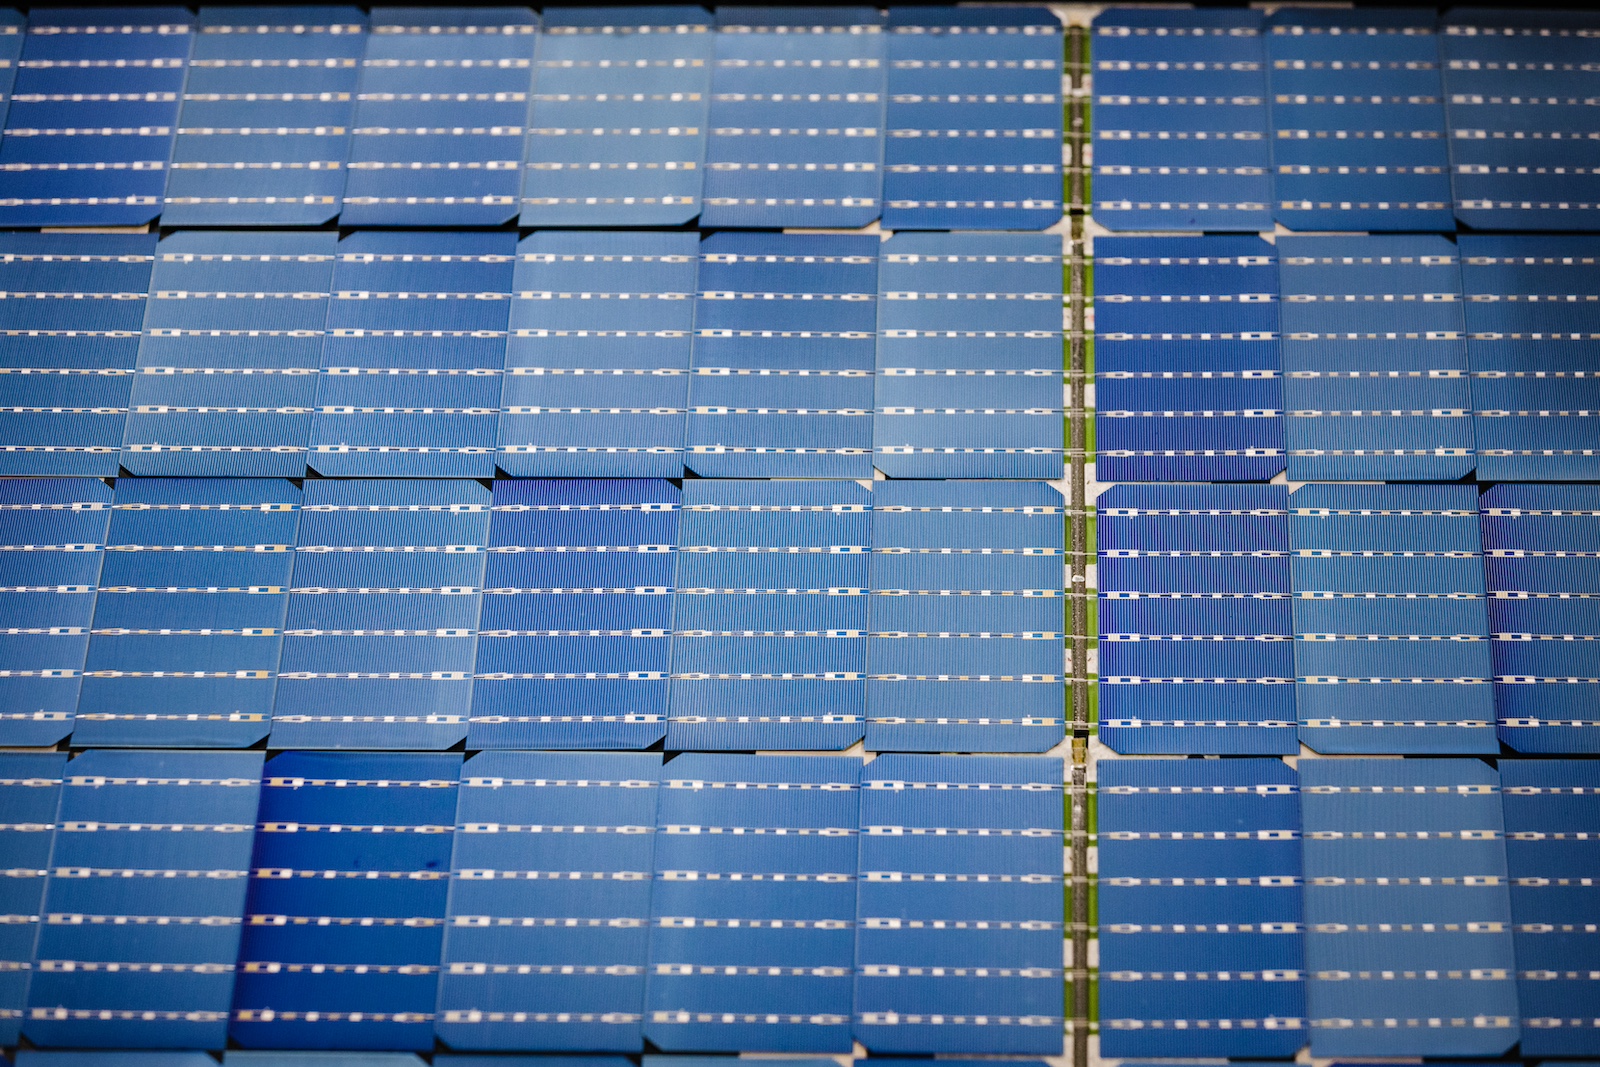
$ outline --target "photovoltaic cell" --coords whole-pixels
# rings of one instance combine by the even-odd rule
[[[441,753],[287,753],[274,757],[265,768],[230,1039],[246,1047],[332,1049],[432,1049],[436,989],[450,877],[450,857],[461,755]]]
[[[1064,726],[1063,634],[1064,502],[1053,486],[1037,483],[923,482],[877,482],[873,496],[867,746],[868,751],[928,751],[1043,752],[1061,742]]]
[[[1540,753],[1600,753],[1600,678],[1595,652],[1600,636],[1600,489],[1590,486],[1500,484],[1489,488],[1481,498],[1481,519],[1499,740],[1518,751]]]
[[[201,7],[161,216],[164,226],[317,226],[336,218],[341,206],[361,59],[365,50],[367,17],[358,7]]]
[[[66,765],[24,1034],[34,1045],[127,1048],[221,1048],[225,1044],[258,798],[262,752],[88,751]]]
[[[1308,1022],[1312,1056],[1493,1056],[1503,1054],[1518,1041],[1517,1003],[1499,774],[1477,760],[1364,760],[1302,759],[1299,764],[1302,797]]]
[[[522,1065],[522,1067],[632,1067],[632,1061],[622,1056],[581,1055],[577,1056],[542,1055],[512,1056],[500,1054],[489,1054],[485,1055],[436,1053],[431,1062],[442,1067],[502,1067]]]
[[[897,7],[889,10],[887,48],[888,61],[883,220],[886,229],[1044,229],[1061,217],[1062,105],[1061,97],[1062,29],[1056,17],[1045,7],[985,8]]]
[[[1091,38],[1093,82],[1093,209],[1095,221],[1112,230],[1270,231],[1273,203],[1263,16],[1258,10],[1110,8],[1095,19]]]
[[[666,732],[672,630],[674,569],[680,490],[667,480],[550,480],[496,481],[468,740],[468,748],[644,749],[661,740]]]
[[[0,374],[7,403],[0,407],[0,475],[116,476],[156,240],[155,235],[0,234],[0,304],[6,319],[0,329]]]
[[[160,214],[192,38],[193,15],[183,7],[34,8],[29,19],[0,148],[0,227],[143,226]]]
[[[1099,736],[1113,751],[1129,754],[1291,754],[1297,752],[1287,491],[1275,485],[1117,485],[1098,498]]]
[[[1100,237],[1094,243],[1095,476],[1106,481],[1265,481],[1284,470],[1283,385],[1280,359],[1277,259],[1274,247],[1256,236]]]
[[[867,638],[871,535],[870,493],[854,483],[690,480],[684,486],[674,601],[670,709],[666,745],[669,750],[843,749],[862,739],[866,706]]]
[[[529,123],[520,217],[522,226],[650,226],[686,224],[699,214],[715,36],[709,11],[692,5],[604,8],[546,8]]]
[[[15,1062],[21,1067],[215,1067],[216,1061],[209,1053],[195,1050],[185,1051],[50,1051],[19,1049],[15,1054]]]
[[[0,927],[0,1044],[17,1046],[25,1011],[55,829],[61,777],[67,758],[66,753],[40,752],[30,753],[0,752],[0,848],[10,865],[0,886],[0,913],[7,919]]]
[[[893,478],[1059,478],[1063,469],[1062,308],[1061,242],[1057,235],[947,234],[901,233],[883,244],[879,259],[874,448],[876,466]]]
[[[387,1052],[284,1052],[237,1050],[227,1050],[223,1063],[229,1067],[425,1067],[425,1061],[413,1053]],[[185,1064],[172,1067],[189,1067]]]
[[[125,434],[122,465],[133,474],[298,478],[305,475],[337,235],[332,232],[199,232],[173,233],[157,247]]]
[[[51,746],[72,733],[93,616],[113,493],[103,482],[91,479],[0,479],[0,522],[4,544],[0,546],[0,616],[8,621],[0,636],[0,744],[7,746]]]
[[[658,1048],[673,1051],[849,1052],[851,1045],[851,981],[860,759],[852,757],[801,757],[685,754],[664,765],[658,806],[644,1034]]]
[[[371,9],[370,34],[362,66],[341,225],[349,226],[493,226],[516,217],[522,177],[525,129],[538,29],[538,17],[526,7],[378,7]]]
[[[512,476],[681,477],[699,251],[696,233],[599,232],[571,233],[548,231],[531,235],[519,244],[513,281],[496,461]]]
[[[11,94],[23,45],[26,17],[19,11],[5,10],[0,12],[0,128],[4,128],[4,119],[10,104]]]
[[[870,478],[872,474],[873,393],[879,237],[865,236],[717,233],[702,242],[695,317],[685,465],[702,478]]]
[[[1431,8],[1388,10],[1279,9],[1267,18],[1266,49],[1270,64],[1272,140],[1277,222],[1295,230],[1448,231],[1455,230],[1436,14]]]
[[[1456,245],[1441,235],[1285,237],[1278,240],[1289,479],[1294,480],[1455,480],[1472,473],[1474,456],[1465,328]]]
[[[1130,760],[1098,762],[1099,952],[1101,1050],[1106,1057],[1292,1057],[1306,1042],[1299,795],[1297,773],[1278,760]]]
[[[306,482],[271,739],[272,747],[415,749],[447,749],[467,735],[491,499],[489,490],[473,481],[311,481]]]
[[[248,747],[268,736],[293,563],[300,490],[282,479],[122,479],[113,509],[73,740],[79,746]]]

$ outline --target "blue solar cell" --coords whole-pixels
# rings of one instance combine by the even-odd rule
[[[472,1050],[639,1050],[642,1046],[641,1025],[649,933],[652,860],[660,754],[567,754],[483,753],[467,761],[462,770],[436,1034],[452,1048]]]
[[[184,232],[169,236],[157,247],[124,440],[122,465],[133,474],[259,477],[304,477],[337,239],[336,233]]]
[[[1270,65],[1272,144],[1277,222],[1296,230],[1451,231],[1455,229],[1435,11],[1420,8],[1388,11],[1281,9],[1267,17],[1266,50]]]
[[[1060,478],[1063,469],[1062,310],[1061,242],[1056,235],[930,234],[898,234],[883,244],[879,259],[874,444],[876,466],[893,478]]]
[[[66,765],[24,1034],[34,1045],[129,1048],[221,1048],[225,1044],[264,754],[257,752],[145,752],[88,751]]]
[[[65,753],[0,753],[0,850],[9,865],[4,879],[0,881],[0,912],[7,920],[0,928],[0,1044],[15,1046],[18,1042],[26,1005],[56,822],[61,776],[67,757]]]
[[[346,237],[338,246],[311,440],[310,466],[326,477],[493,477],[495,442],[515,255],[514,233],[403,233],[363,232]]]
[[[666,480],[498,480],[495,485],[468,744],[471,749],[520,747],[614,749],[644,749],[663,739],[667,722],[674,573],[680,491]]]
[[[1541,753],[1600,753],[1600,670],[1596,670],[1596,644],[1600,642],[1600,558],[1600,490],[1592,486],[1499,485],[1488,488],[1480,503],[1499,739],[1517,751]]]
[[[80,690],[113,495],[104,482],[88,479],[0,480],[0,513],[4,544],[0,544],[0,616],[8,621],[0,636],[0,744],[7,746],[50,746],[71,734]]]
[[[436,1053],[431,1062],[442,1067],[515,1067],[520,1064],[526,1067],[633,1067],[633,1061],[626,1057],[593,1055],[575,1056],[555,1056],[549,1055],[511,1056],[500,1054],[485,1055]]]
[[[1469,378],[1457,248],[1447,237],[1417,235],[1279,238],[1282,344],[1289,479],[1294,480],[1456,480],[1473,472],[1474,455]]]
[[[300,489],[281,479],[127,479],[122,479],[109,530],[74,733],[75,746],[246,747],[268,736],[293,563]]]
[[[887,229],[1043,229],[1058,222],[1062,209],[1062,27],[1046,7],[966,8],[929,6],[890,8],[886,47],[888,61],[883,221]]]
[[[163,225],[284,226],[324,224],[340,214],[361,58],[365,50],[367,17],[358,7],[201,7],[164,200]]]
[[[673,1051],[849,1052],[851,1045],[851,977],[860,760],[852,757],[728,756],[685,754],[663,767],[658,806],[644,1035],[658,1048]]]
[[[215,1067],[216,1061],[210,1054],[200,1051],[132,1051],[119,1049],[115,1051],[49,1051],[18,1049],[15,1062],[21,1067]]]
[[[331,1049],[431,1049],[461,755],[457,754],[288,753],[275,756],[265,767],[230,1038],[244,1047]]]
[[[641,226],[685,224],[699,215],[714,44],[710,12],[692,5],[643,7],[546,9],[530,113],[520,221],[523,226]]]
[[[1297,773],[1277,759],[1234,760],[1103,760],[1098,763],[1099,970],[1101,1049],[1104,1056],[1211,1057],[1291,1057],[1306,1042],[1299,795]]]
[[[1131,754],[1288,754],[1297,752],[1287,490],[1276,485],[1119,485],[1098,498],[1099,736],[1114,751]]]
[[[385,1052],[282,1052],[239,1050],[228,1050],[223,1061],[227,1067],[425,1067],[425,1061],[413,1053]]]
[[[518,245],[502,388],[497,461],[512,476],[681,477],[700,240],[695,233],[594,232],[566,233],[547,231],[529,236]]]
[[[156,239],[154,235],[0,234],[0,296],[6,319],[0,330],[0,367],[7,403],[0,407],[0,475],[115,476],[140,336]]]
[[[1272,229],[1273,202],[1263,14],[1255,10],[1197,10],[1110,8],[1095,19],[1091,37],[1093,83],[1092,130],[1093,215],[1096,221],[1113,230],[1263,231]]]
[[[877,483],[873,496],[867,746],[868,751],[919,751],[1044,752],[1062,741],[1065,693],[1063,647],[1064,501],[1053,487],[1039,483],[899,482]]]
[[[1265,481],[1284,470],[1283,385],[1280,359],[1277,257],[1273,246],[1255,236],[1102,237],[1095,240],[1094,283],[1096,476],[1106,481]]]
[[[875,348],[878,236],[718,233],[702,242],[696,306],[685,464],[700,477],[870,478],[872,474],[873,369]]]
[[[874,1053],[1060,1054],[1062,1043],[1062,762],[1046,758],[884,755],[867,764],[862,779],[858,884],[854,1037]]]
[[[1517,1003],[1499,774],[1478,760],[1392,760],[1302,759],[1299,764],[1302,798],[1307,994],[1312,1056],[1489,1056],[1502,1054],[1518,1041]]]
[[[771,8],[720,6],[715,9],[717,25],[701,222],[706,227],[862,227],[879,218],[881,209],[886,77],[883,13],[871,7],[805,7]]]
[[[6,112],[9,108],[12,90],[23,45],[26,18],[20,11],[0,10],[0,129],[4,129]]]
[[[193,14],[183,7],[34,8],[30,18],[13,87],[0,154],[0,227],[143,226],[160,214],[193,33]]]
[[[448,749],[467,734],[491,502],[489,490],[473,481],[312,481],[306,483],[271,736],[272,747],[416,749]]]
[[[345,226],[450,226],[503,224],[517,215],[522,176],[525,130],[539,18],[526,7],[374,7],[359,86],[341,224]]]
[[[1478,477],[1485,481],[1514,480],[1547,481],[1600,479],[1600,448],[1595,441],[1595,421],[1600,410],[1600,378],[1593,369],[1600,363],[1600,241],[1592,237],[1462,235],[1459,240],[1471,369],[1471,391]]]
[[[679,533],[673,625],[670,712],[666,743],[668,750],[842,749],[862,739],[866,700],[868,603],[871,535],[870,493],[851,482],[689,481],[685,483]]]

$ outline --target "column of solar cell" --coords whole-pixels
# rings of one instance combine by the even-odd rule
[[[1319,1057],[1416,1056],[1490,1056],[1502,1054],[1518,1040],[1517,1003],[1499,773],[1479,760],[1302,759],[1298,766],[1302,795],[1304,893],[1308,1020],[1312,1055]]]
[[[1455,231],[1435,12],[1431,10],[1279,10],[1267,17],[1266,47],[1270,65],[1272,144],[1277,222],[1296,230]]]
[[[685,483],[678,539],[667,749],[672,750],[843,749],[863,738],[866,697],[868,602],[871,533],[869,492],[849,482],[689,481]]]
[[[1262,231],[1272,229],[1273,201],[1262,13],[1252,10],[1186,10],[1111,8],[1095,19],[1091,38],[1093,81],[1092,128],[1093,217],[1112,230]]]
[[[1057,222],[1061,216],[1062,108],[1062,31],[1060,21],[1045,7],[963,8],[891,8],[887,44],[888,69],[883,222],[888,229],[1043,229]]]
[[[1320,753],[1496,753],[1494,694],[1476,487],[1469,485],[1307,485],[1296,490],[1289,499],[1289,528],[1292,556],[1296,691],[1301,740]]]
[[[107,538],[108,559],[102,568],[73,743],[85,746],[248,747],[268,736],[293,562],[301,490],[281,479],[129,479],[122,479]]]
[[[701,222],[702,226],[780,229],[787,227],[862,227],[877,219],[881,212],[886,77],[882,12],[868,7],[814,7],[772,8],[720,6],[714,10],[717,25]]]
[[[494,470],[495,440],[515,253],[514,233],[402,233],[364,232],[347,236],[338,246],[311,440],[310,466],[327,477],[492,477]]]
[[[1471,372],[1471,392],[1478,477],[1484,481],[1600,480],[1600,446],[1594,441],[1600,406],[1600,270],[1600,241],[1592,237],[1463,235],[1459,238]]]
[[[424,8],[376,7],[371,10],[370,33],[362,65],[341,226],[498,226],[517,216],[522,174],[526,120],[538,31],[538,16],[526,8]]]
[[[86,751],[66,766],[23,1036],[37,1046],[220,1049],[225,1045],[255,823],[263,756],[261,752]]]
[[[27,19],[20,11],[5,10],[0,12],[0,129],[4,128],[4,119],[10,104],[11,94],[23,45],[25,28]]]
[[[873,495],[867,746],[868,751],[1045,752],[1060,742],[1063,735],[1063,498],[1053,487],[1039,483],[905,482],[877,483]]]
[[[1505,485],[1489,486],[1480,503],[1499,740],[1516,751],[1538,753],[1600,753],[1600,670],[1595,667],[1600,638],[1600,490],[1595,486]]]
[[[574,233],[547,231],[531,235],[518,246],[505,361],[497,457],[498,466],[513,476],[680,477],[683,472],[683,447],[699,249],[695,233],[594,232]]]
[[[26,1006],[55,829],[61,777],[67,758],[66,753],[40,752],[34,753],[0,752],[0,850],[7,858],[6,877],[0,881],[0,913],[7,919],[0,927],[0,1043],[13,1047],[18,1044]]]
[[[695,315],[685,465],[700,477],[871,478],[872,428],[878,237],[718,233],[702,242]]]
[[[1291,754],[1297,752],[1287,496],[1280,485],[1119,485],[1102,494],[1098,501],[1099,734],[1114,751],[1130,754]]]
[[[266,763],[229,1038],[247,1048],[371,1049],[431,1049],[461,755],[444,753],[324,753],[286,752]]]
[[[1474,454],[1465,329],[1456,246],[1444,236],[1283,237],[1278,242],[1288,473],[1290,480],[1457,480],[1474,470]]]
[[[7,621],[0,631],[0,746],[51,746],[73,731],[113,495],[103,482],[91,479],[0,479],[0,539],[0,616]]]
[[[1473,229],[1594,231],[1600,228],[1600,197],[1596,191],[1600,120],[1593,103],[1600,92],[1600,16],[1580,10],[1485,10],[1457,7],[1444,16],[1442,44],[1456,216]]]
[[[699,214],[715,36],[710,13],[699,6],[549,9],[545,14],[530,114],[520,218],[521,226],[650,226],[687,224]]]
[[[160,214],[192,37],[193,15],[182,7],[38,8],[30,17],[0,148],[0,227],[143,226]]]
[[[173,233],[158,246],[123,439],[122,466],[133,474],[297,478],[305,475],[337,235],[331,232],[295,233],[203,232]]]
[[[365,50],[367,16],[357,7],[201,7],[164,201],[163,226],[226,226],[321,225],[338,216],[341,205],[361,58]]]
[[[680,490],[667,480],[502,480],[495,483],[468,748],[643,749],[663,739],[667,724],[673,582]]]
[[[1280,359],[1277,260],[1273,246],[1254,236],[1102,237],[1095,240],[1094,283],[1096,476],[1107,481],[1265,481],[1284,470],[1283,388]]]
[[[271,736],[272,747],[446,749],[466,737],[490,509],[490,490],[472,481],[312,481],[306,483]]]
[[[5,312],[0,329],[0,380],[9,403],[0,408],[0,475],[115,477],[156,241],[155,235],[0,234],[0,306]]]
[[[1060,478],[1063,460],[1061,246],[1057,235],[931,234],[898,234],[883,245],[880,255],[874,441],[875,465],[893,478]]]

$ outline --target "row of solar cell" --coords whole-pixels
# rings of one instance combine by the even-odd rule
[[[1592,106],[1600,80],[1600,18],[1589,12],[1457,8],[1441,18],[1426,8],[1322,10],[1288,7],[1279,10],[1111,8],[1096,18],[1091,43],[1093,79],[1093,212],[1098,222],[1115,230],[1270,230],[1275,222],[1293,230],[1452,231],[1457,227],[1527,230],[1600,230],[1600,188],[1593,160],[1600,124]]]
[[[539,232],[520,241],[510,232],[266,232],[179,231],[158,242],[154,235],[28,234],[0,235],[0,373],[11,386],[0,414],[0,474],[115,476],[120,466],[135,475],[281,477],[448,477],[536,477],[872,477],[875,467],[894,477],[1059,478],[1063,469],[1062,244],[1056,235],[902,233],[893,237],[733,233]]]
[[[1594,1023],[1593,982],[1600,959],[1591,931],[1600,895],[1592,877],[1600,851],[1591,829],[1600,817],[1600,761],[1500,759],[1498,770],[1478,760],[1298,760],[1298,771],[1277,760],[1102,760],[1098,766],[1099,975],[1101,1052],[1103,1056],[1292,1058],[1308,1043],[1313,1058],[1501,1056],[1519,1044],[1521,1057],[1600,1054],[1600,1030]]]
[[[0,480],[6,544],[0,546],[0,603],[11,628],[0,633],[0,745],[49,745],[246,747],[267,738],[273,748],[647,748],[664,740],[670,750],[839,750],[864,740],[871,751],[1047,751],[1064,737],[1063,498],[1045,483],[878,482],[689,481],[682,491],[666,480],[574,480],[402,481],[283,480],[121,479],[114,491],[94,479]]]
[[[449,1067],[641,1067],[701,1067],[737,1067],[736,1057],[728,1055],[648,1054],[635,1058],[617,1055],[576,1055],[454,1054],[442,1051],[425,1059],[413,1052],[327,1052],[235,1050],[228,1050],[221,1061],[227,1067],[427,1067],[428,1063]],[[18,1067],[216,1067],[218,1060],[210,1053],[199,1051],[113,1051],[75,1050],[70,1051],[19,1049],[14,1059]],[[792,1067],[827,1067],[838,1062],[831,1057],[786,1056],[785,1061]],[[986,1061],[941,1055],[940,1061],[953,1067],[974,1067]],[[1044,1067],[1043,1061],[1011,1060],[1018,1067]]]
[[[1600,676],[1595,649],[1600,640],[1600,489],[1594,486],[1497,485],[1480,496],[1473,485],[1311,485],[1300,487],[1229,485],[1116,486],[1098,498],[1099,730],[1107,746],[1124,753],[1290,754],[1302,743],[1323,754],[1494,754],[1503,743],[1523,753],[1600,753]]]
[[[89,750],[69,762],[63,753],[0,754],[0,807],[13,877],[6,879],[4,1043],[55,1047],[421,1049],[558,1051],[749,1051],[849,1053],[855,1040],[876,1052],[1059,1053],[1062,1044],[1063,766],[1058,759],[957,756],[740,756],[583,753],[286,753]]]
[[[542,19],[527,7],[289,7],[116,8],[0,12],[0,227],[143,225],[318,226],[338,217],[346,226],[614,226],[704,225],[766,228],[863,226],[879,219],[896,229],[1044,229],[1061,217],[1062,30],[1046,8],[778,8],[671,6],[549,9]]]
[[[1095,241],[1096,473],[1102,482],[1266,480],[1286,470],[1289,480],[1453,481],[1473,475],[1485,481],[1600,480],[1600,376],[1600,239],[1569,236],[1278,236],[1274,245],[1254,236],[1204,237],[1114,237]]]

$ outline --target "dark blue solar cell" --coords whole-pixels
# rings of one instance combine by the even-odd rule
[[[222,1049],[226,1040],[260,784],[262,752],[145,752],[88,751],[66,765],[24,1034],[36,1046]]]
[[[487,1055],[436,1053],[431,1061],[440,1067],[633,1067],[633,1061],[624,1056],[561,1056],[543,1055],[515,1056],[496,1054]]]
[[[646,748],[661,740],[666,730],[673,616],[673,588],[680,491],[666,480],[500,480],[495,483],[468,748]]]
[[[120,1049],[115,1051],[50,1051],[19,1049],[15,1054],[18,1067],[214,1067],[217,1061],[209,1053],[201,1051],[132,1051]]]
[[[228,1050],[222,1062],[229,1067],[426,1067],[425,1061],[413,1053],[387,1052],[288,1052]],[[190,1067],[186,1062],[172,1067]],[[446,1057],[437,1062],[446,1062]]]
[[[331,1049],[431,1049],[461,755],[457,754],[288,753],[275,756],[265,767],[230,1039],[247,1047]]]
[[[0,1044],[17,1046],[24,1017],[55,829],[62,771],[67,759],[66,753],[40,752],[34,753],[0,752],[0,850],[9,865],[4,879],[0,881],[0,912],[7,920],[0,928]]]
[[[0,129],[4,126],[5,113],[9,108],[11,94],[23,45],[26,17],[19,11],[5,10],[0,12]]]

